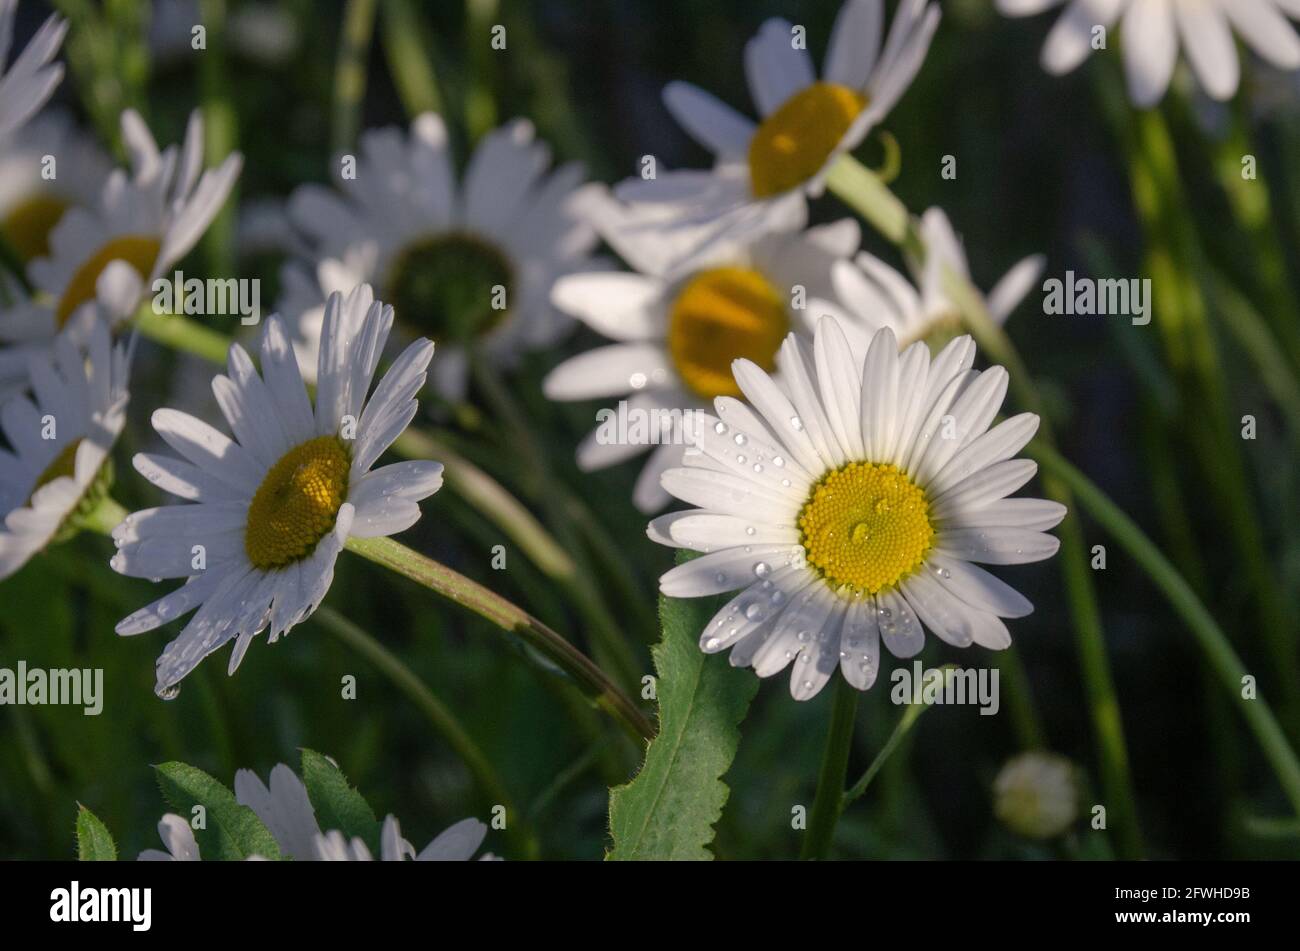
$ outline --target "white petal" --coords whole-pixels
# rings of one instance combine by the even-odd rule
[[[1132,0],[1124,16],[1122,25],[1123,51],[1130,95],[1136,105],[1145,108],[1155,105],[1164,95],[1173,72],[1177,54],[1177,42],[1171,0]]]

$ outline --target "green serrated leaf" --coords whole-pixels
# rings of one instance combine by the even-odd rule
[[[348,837],[360,837],[376,856],[380,850],[380,825],[372,809],[358,791],[350,785],[346,777],[338,767],[322,754],[303,748],[302,753],[302,776],[320,828],[324,831],[337,829]]]
[[[78,850],[79,861],[117,861],[117,851],[113,838],[104,824],[89,809],[79,804],[79,810],[76,822],[76,834]]]
[[[730,790],[720,779],[730,768],[740,741],[739,727],[758,688],[758,679],[750,672],[731,668],[723,657],[705,655],[698,646],[699,635],[719,606],[719,599],[674,599],[660,597],[660,611],[663,633],[661,642],[654,648],[660,726],[657,737],[648,745],[644,767],[630,783],[610,790],[610,829],[614,844],[606,858],[613,860],[712,860],[709,844]]]
[[[159,784],[164,796],[178,814],[192,825],[193,810],[196,805],[203,805],[205,812],[205,827],[194,829],[201,857],[206,860],[240,860],[256,855],[266,859],[277,860],[281,858],[277,843],[271,833],[251,809],[238,803],[233,793],[225,786],[203,771],[180,762],[168,762],[156,767]]]

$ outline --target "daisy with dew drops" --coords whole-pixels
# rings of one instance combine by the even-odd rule
[[[717,414],[679,467],[663,474],[664,489],[696,508],[655,518],[648,534],[661,543],[704,553],[664,574],[659,587],[669,597],[700,597],[740,590],[705,627],[699,644],[708,654],[730,649],[730,662],[767,678],[792,665],[790,690],[797,701],[814,697],[838,668],[853,688],[867,690],[879,674],[881,642],[895,657],[910,658],[924,646],[924,628],[955,647],[1007,648],[1011,637],[1002,619],[1030,614],[1031,602],[978,564],[1019,564],[1050,558],[1059,545],[1047,532],[1067,511],[1055,501],[1007,497],[1035,475],[1036,463],[1012,457],[1034,436],[1039,418],[1026,412],[993,426],[1009,379],[1002,367],[973,371],[974,343],[967,335],[954,339],[933,358],[925,342],[914,342],[900,354],[893,330],[881,329],[872,337],[864,360],[855,358],[836,318],[824,317],[811,344],[792,335],[783,344],[775,377],[747,360],[735,361],[735,378],[748,403],[726,396],[715,401]]]
[[[56,14],[51,15],[9,66],[5,67],[12,42],[18,0],[0,0],[0,136],[6,136],[17,130],[45,104],[63,77],[63,64],[51,62],[58,51],[68,28],[67,20]]]
[[[614,341],[573,357],[556,367],[542,383],[546,397],[559,401],[625,397],[627,419],[660,419],[658,436],[611,440],[603,423],[578,446],[577,462],[584,472],[611,466],[654,447],[632,491],[634,504],[646,514],[662,510],[672,499],[659,484],[662,471],[680,464],[683,444],[691,438],[691,414],[707,410],[716,395],[739,395],[729,366],[741,356],[770,371],[781,342],[790,330],[812,333],[811,299],[832,294],[832,268],[845,263],[859,245],[860,229],[852,218],[804,230],[806,211],[799,207],[779,229],[745,243],[724,242],[673,267],[664,253],[673,242],[650,226],[653,218],[602,193],[591,194],[581,207],[585,216],[635,271],[629,272],[595,271],[561,277],[551,296],[556,305]]]
[[[306,245],[306,259],[292,261],[284,268],[281,307],[305,376],[314,372],[325,298],[331,292],[370,282],[397,310],[400,335],[433,338],[439,351],[430,369],[432,387],[449,400],[464,398],[471,351],[495,365],[512,366],[524,352],[549,347],[573,326],[571,320],[552,306],[549,297],[553,281],[562,274],[590,269],[596,233],[573,213],[572,204],[585,192],[583,167],[571,162],[549,172],[551,155],[527,120],[512,120],[482,138],[458,183],[445,125],[439,116],[428,112],[413,119],[408,133],[396,128],[372,130],[361,136],[354,176],[343,176],[338,191],[318,185],[300,186],[289,200],[288,215]]]
[[[665,105],[684,130],[717,158],[712,169],[663,171],[651,180],[629,179],[618,186],[618,197],[631,202],[665,204],[676,212],[664,225],[699,230],[698,244],[768,231],[772,222],[823,193],[832,164],[843,154],[856,148],[902,97],[921,66],[940,18],[939,5],[922,0],[901,0],[884,43],[884,0],[845,0],[836,18],[821,79],[817,78],[810,54],[797,40],[795,25],[779,17],[766,21],[745,48],[745,70],[750,93],[761,119],[756,123],[698,87],[684,82],[672,82],[663,91]]]
[[[234,438],[187,414],[163,408],[152,415],[153,428],[178,455],[138,454],[134,467],[153,484],[189,503],[145,510],[128,516],[115,531],[114,569],[132,577],[185,579],[184,585],[118,623],[117,633],[134,636],[192,612],[196,613],[157,660],[157,693],[173,697],[180,681],[207,655],[234,640],[228,669],[233,674],[254,636],[269,627],[272,642],[312,614],[329,589],[336,559],[349,537],[386,537],[411,527],[420,517],[419,503],[442,485],[442,465],[431,461],[404,461],[373,469],[374,464],[413,419],[434,345],[419,339],[406,348],[369,393],[394,317],[393,308],[375,300],[370,286],[361,285],[345,298],[336,291],[326,303],[313,408],[282,322],[274,316],[265,323],[260,346],[261,374],[239,344],[230,347],[227,373],[213,378],[212,390]]]
[[[998,11],[1008,16],[1029,16],[1069,3],[1049,33],[1041,57],[1044,69],[1058,75],[1072,71],[1092,52],[1095,31],[1118,24],[1130,98],[1141,108],[1155,106],[1167,91],[1181,46],[1201,87],[1215,100],[1229,100],[1239,87],[1240,69],[1234,32],[1263,59],[1284,70],[1300,69],[1300,37],[1286,17],[1300,18],[1300,3],[1295,0],[997,0]]]
[[[127,344],[112,345],[106,324],[97,320],[83,348],[66,335],[58,337],[49,353],[32,355],[27,362],[30,394],[15,394],[0,402],[0,428],[11,449],[0,448],[0,580],[11,576],[39,551],[74,534],[82,520],[107,498],[112,476],[110,453],[125,424],[130,356]]]
[[[272,834],[283,858],[299,861],[372,860],[372,855],[363,841],[355,837],[349,840],[338,830],[321,831],[305,785],[289,766],[282,763],[272,768],[269,784],[265,783],[251,770],[241,769],[235,774],[236,801],[252,810]],[[412,858],[418,861],[466,861],[472,859],[487,834],[487,825],[477,819],[467,818],[450,826],[417,853],[413,845],[401,836],[399,823],[393,815],[387,815],[381,830],[381,861],[401,861]],[[146,849],[137,856],[139,861],[197,861],[202,859],[199,846],[190,823],[179,815],[167,813],[157,826],[165,850]],[[479,860],[494,860],[495,856],[486,852]]]

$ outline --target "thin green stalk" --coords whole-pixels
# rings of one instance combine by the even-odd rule
[[[1296,814],[1300,817],[1300,765],[1267,701],[1261,695],[1249,700],[1242,695],[1248,672],[1232,648],[1227,637],[1184,579],[1137,525],[1085,476],[1051,447],[1037,440],[1026,450],[1044,469],[1065,483],[1097,522],[1118,542],[1164,594],[1176,612],[1187,624],[1224,687],[1239,705],[1248,725],[1258,740]]]
[[[381,24],[383,44],[391,75],[407,115],[413,117],[425,112],[442,112],[443,106],[433,62],[426,49],[430,41],[410,0],[385,0]]]
[[[494,91],[498,57],[506,55],[506,51],[492,48],[493,30],[499,25],[499,0],[465,0],[466,24],[465,46],[470,67],[469,80],[464,107],[466,129],[472,141],[476,141],[497,125],[497,110]]]
[[[644,714],[593,662],[557,633],[511,602],[452,569],[389,538],[350,538],[346,544],[348,549],[419,584],[477,614],[504,631],[515,634],[568,674],[599,707],[611,716],[637,741],[650,739],[655,731]]]
[[[1134,201],[1150,243],[1147,266],[1151,276],[1158,328],[1179,381],[1188,412],[1204,423],[1189,434],[1191,446],[1200,455],[1202,471],[1212,488],[1244,574],[1254,591],[1260,637],[1275,669],[1283,716],[1293,736],[1300,737],[1300,661],[1296,655],[1296,635],[1288,620],[1289,611],[1269,562],[1263,529],[1251,493],[1240,440],[1235,438],[1231,411],[1200,277],[1207,269],[1204,254],[1190,214],[1172,137],[1162,114],[1153,108],[1131,116],[1112,103],[1109,112],[1128,155]]]
[[[604,598],[595,583],[595,568],[584,555],[575,537],[567,507],[579,504],[553,474],[547,464],[544,448],[535,439],[532,428],[500,379],[482,359],[474,355],[471,359],[474,378],[497,414],[509,429],[511,438],[523,456],[531,460],[531,476],[536,485],[534,494],[548,514],[549,520],[575,556],[577,571],[566,580],[566,587],[586,622],[596,660],[614,672],[625,689],[634,689],[644,671],[632,652],[621,627],[607,607]]]
[[[852,741],[859,693],[844,677],[835,675],[832,707],[826,743],[815,796],[801,852],[802,859],[826,859],[842,808],[843,793]]]
[[[218,165],[238,147],[238,125],[227,68],[226,15],[226,0],[201,0],[200,10],[207,33],[207,48],[201,56],[199,65],[204,123],[205,159],[210,166]],[[235,271],[235,210],[239,204],[237,180],[232,194],[205,232],[202,241],[208,269],[211,274],[228,275]]]
[[[516,807],[501,778],[487,757],[455,715],[406,664],[358,625],[328,606],[320,606],[313,616],[330,633],[370,662],[425,715],[434,730],[452,749],[465,765],[490,803],[504,807],[508,818],[507,831],[527,857],[536,858],[539,852],[536,835],[524,813]]]
[[[331,135],[334,152],[345,152],[354,145],[360,125],[361,104],[365,94],[367,65],[375,20],[378,0],[347,0],[343,16],[335,74],[333,119]]]
[[[841,811],[860,798],[923,713],[930,707],[927,703],[913,702],[907,706],[894,730],[888,740],[856,783],[843,794],[841,805]]]
[[[1013,645],[997,654],[996,661],[1003,677],[1003,688],[1006,695],[1008,709],[1017,740],[1023,750],[1049,749],[1049,743],[1036,714],[1030,682],[1019,652]]]

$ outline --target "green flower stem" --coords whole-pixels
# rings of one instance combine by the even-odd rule
[[[1093,723],[1100,749],[1101,772],[1121,854],[1134,859],[1141,854],[1141,841],[1118,700],[1107,658],[1103,632],[1080,527],[1075,516],[1068,489],[1059,482],[1044,480],[1045,492],[1071,510],[1060,527],[1062,566]],[[828,183],[831,190],[915,260],[924,260],[925,250],[914,222],[905,207],[879,179],[850,156],[843,156],[833,168]],[[1008,369],[1020,403],[1041,417],[1040,439],[1051,439],[1049,423],[1025,365],[1001,328],[989,316],[981,294],[967,281],[949,273],[948,289],[973,335],[985,351]],[[1026,697],[1019,705],[1032,711],[1032,702]],[[1036,740],[1044,736],[1041,728],[1034,731]],[[1030,716],[1022,710],[1017,719]]]
[[[110,496],[105,495],[91,511],[85,515],[80,517],[77,523],[77,527],[83,530],[105,535],[111,535],[112,531],[128,516],[128,511]]]
[[[873,780],[909,732],[921,715],[930,707],[927,703],[913,702],[907,706],[890,737],[864,773],[854,785],[843,793],[841,804],[841,811],[863,795]]]
[[[569,508],[580,505],[553,474],[546,462],[546,452],[533,435],[532,427],[494,371],[477,355],[471,355],[471,365],[474,378],[494,410],[505,424],[518,451],[532,462],[531,475],[536,485],[535,495],[547,513],[550,521],[575,556],[578,570],[566,580],[566,588],[585,619],[596,660],[615,673],[625,689],[635,689],[644,670],[632,652],[621,627],[610,612],[595,582],[595,568],[585,556],[573,529]]]
[[[1250,700],[1242,696],[1243,682],[1248,672],[1232,648],[1226,635],[1181,575],[1134,522],[1085,476],[1051,447],[1036,441],[1026,450],[1043,468],[1065,483],[1098,523],[1122,546],[1164,594],[1176,612],[1187,624],[1224,687],[1239,705],[1248,725],[1260,744],[1296,814],[1300,818],[1300,765],[1267,701],[1260,696]]]
[[[406,112],[412,118],[424,112],[443,112],[442,100],[433,63],[426,49],[430,39],[424,34],[419,17],[410,0],[385,0],[381,26],[383,43],[390,73]]]
[[[348,549],[419,584],[477,614],[504,631],[515,634],[566,672],[599,707],[611,716],[636,740],[647,740],[653,736],[653,728],[644,714],[594,663],[554,631],[506,599],[450,568],[410,549],[389,538],[351,538],[347,543]]]
[[[844,677],[837,675],[832,678],[834,682],[833,701],[826,743],[815,796],[801,852],[802,859],[826,859],[843,805],[842,800],[859,696],[859,692]]]
[[[146,304],[137,311],[132,325],[141,335],[162,345],[191,355],[223,367],[225,366],[230,345],[234,342],[229,336],[186,316],[161,314],[156,313],[150,304]]]
[[[505,807],[509,821],[506,828],[517,846],[528,858],[536,858],[540,852],[536,836],[525,814],[516,807],[499,775],[485,754],[452,711],[396,656],[358,625],[328,606],[321,606],[313,616],[330,633],[370,662],[400,691],[424,713],[434,730],[454,751],[468,769],[489,802]]]
[[[205,158],[208,164],[214,166],[225,160],[238,146],[238,122],[232,97],[228,67],[226,0],[200,0],[200,12],[207,31],[207,48],[200,58],[199,66],[203,113]],[[239,201],[238,192],[239,184],[237,179],[230,196],[205,232],[202,241],[208,271],[213,274],[233,274],[236,266],[235,245],[236,231],[235,216]]]
[[[333,150],[337,153],[345,152],[353,147],[359,129],[361,108],[366,86],[368,57],[374,28],[378,0],[347,0],[344,10],[334,81],[334,102],[331,137]]]
[[[1235,437],[1231,404],[1224,389],[1222,366],[1200,278],[1209,268],[1189,210],[1173,139],[1162,113],[1157,108],[1133,113],[1125,108],[1116,87],[1119,78],[1103,71],[1102,100],[1128,158],[1134,203],[1146,233],[1149,247],[1146,268],[1151,275],[1157,327],[1179,384],[1184,414],[1203,423],[1188,434],[1226,525],[1243,574],[1254,592],[1261,640],[1274,668],[1280,708],[1291,735],[1300,739],[1300,661],[1297,657],[1295,627],[1289,623],[1289,610],[1269,562],[1263,528],[1249,489],[1251,482],[1244,460],[1241,441]]]
[[[493,51],[491,29],[499,23],[499,0],[465,0],[465,46],[470,67],[464,107],[465,125],[472,142],[476,141],[497,125],[497,108],[494,91],[498,51]]]

